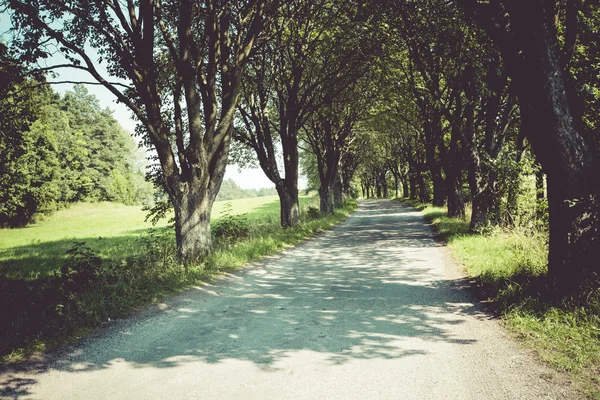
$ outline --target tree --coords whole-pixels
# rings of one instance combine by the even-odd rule
[[[580,32],[579,21],[581,1],[565,2],[565,7],[559,7],[559,2],[552,0],[536,0],[525,2],[514,0],[496,0],[485,3],[471,0],[457,0],[463,9],[486,31],[500,51],[514,84],[513,89],[518,98],[521,112],[523,130],[547,176],[548,189],[550,241],[549,246],[549,273],[558,285],[569,286],[587,271],[598,271],[598,238],[599,190],[598,167],[597,138],[587,132],[582,122],[582,114],[578,109],[578,93],[574,90],[572,72],[569,68]],[[563,8],[566,15],[561,47],[557,27],[557,13]]]
[[[35,83],[25,79],[23,68],[7,54],[6,47],[0,43],[0,226],[21,227],[31,222],[36,212],[52,210],[58,197],[59,188],[57,182],[53,182],[53,178],[60,172],[56,149],[57,141],[55,134],[46,126],[38,121],[41,105],[48,100],[50,92],[40,87],[30,89],[26,88]]]
[[[81,0],[65,3],[46,0],[36,1],[5,0],[3,4],[11,11],[15,37],[13,44],[24,62],[49,58],[51,45],[57,47],[66,59],[65,63],[37,69],[42,71],[68,69],[84,70],[131,110],[140,122],[146,141],[155,149],[160,167],[159,181],[167,193],[174,208],[176,238],[180,259],[191,262],[212,249],[210,219],[212,205],[219,190],[227,161],[235,108],[238,101],[243,68],[263,25],[268,1],[234,1],[152,0],[128,1],[125,9],[120,1],[107,0],[89,1]],[[101,72],[105,66],[110,78]]]

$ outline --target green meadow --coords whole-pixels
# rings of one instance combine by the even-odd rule
[[[0,275],[13,279],[37,279],[51,274],[63,264],[68,250],[77,242],[84,242],[103,259],[125,258],[136,252],[136,245],[141,237],[153,229],[159,229],[167,226],[169,217],[162,220],[154,227],[145,220],[147,213],[141,206],[128,206],[116,203],[102,202],[98,203],[80,203],[55,213],[32,225],[18,229],[0,229]],[[226,204],[230,202],[233,216],[243,214],[250,224],[276,224],[279,220],[279,201],[277,196],[268,196],[214,203],[211,221],[216,222],[221,217]],[[314,201],[312,196],[300,196],[300,207],[306,207]]]

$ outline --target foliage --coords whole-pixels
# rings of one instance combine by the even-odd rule
[[[319,218],[322,215],[321,210],[315,207],[310,207],[307,209],[306,216],[309,220],[311,219],[315,219]]]
[[[223,244],[230,245],[242,239],[247,238],[250,234],[250,228],[247,220],[244,215],[233,215],[233,208],[230,202],[226,202],[222,210],[220,217],[217,223],[213,224],[212,231],[213,235]]]
[[[46,87],[27,89],[33,82],[26,82],[18,86],[14,85],[0,101],[0,111],[3,115],[0,140],[0,152],[2,156],[0,163],[0,226],[19,227],[32,222],[37,215],[50,213],[77,201],[114,201],[126,204],[138,204],[149,201],[150,185],[144,181],[140,171],[134,170],[131,161],[135,152],[134,140],[117,123],[109,110],[101,110],[97,99],[82,86],[76,86],[61,97]]]

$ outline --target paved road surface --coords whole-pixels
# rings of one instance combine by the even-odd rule
[[[458,268],[451,265],[444,249],[433,238],[419,213],[391,201],[365,201],[351,218],[335,230],[248,269],[169,300],[127,321],[120,322],[80,344],[55,354],[51,360],[29,366],[30,372],[7,371],[0,375],[0,397],[26,399],[466,399],[538,399],[571,398],[567,386],[557,384],[555,378],[512,341],[497,322],[482,312],[464,287]]]

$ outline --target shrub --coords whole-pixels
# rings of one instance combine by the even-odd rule
[[[218,242],[227,245],[232,244],[239,240],[250,236],[250,225],[245,215],[232,215],[232,204],[229,202],[224,205],[224,207],[221,213],[221,217],[212,227],[212,233]]]
[[[318,208],[311,206],[309,206],[306,212],[307,219],[309,220],[313,220],[319,218],[321,215],[320,211]]]

